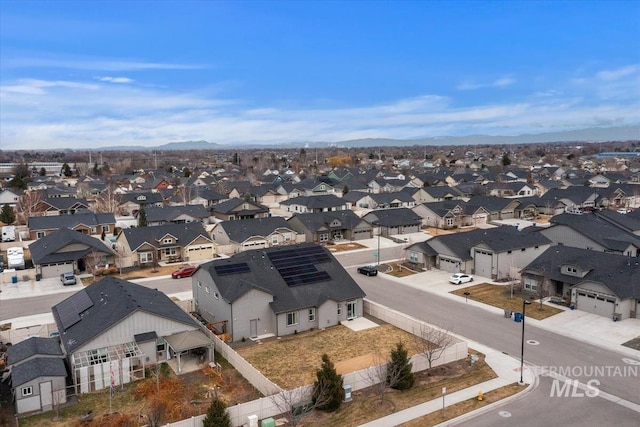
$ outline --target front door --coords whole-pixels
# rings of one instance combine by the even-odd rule
[[[46,411],[53,409],[52,383],[53,382],[50,381],[46,382],[40,383],[40,387],[41,407],[44,411]]]
[[[347,302],[347,320],[353,319],[357,317],[358,317],[357,308],[357,302],[355,301],[350,301],[352,302]]]
[[[257,324],[258,320],[256,319],[251,319],[250,322],[250,338],[255,338],[258,336],[257,333]]]

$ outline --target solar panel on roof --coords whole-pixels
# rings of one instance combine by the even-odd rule
[[[243,263],[228,264],[215,266],[215,270],[218,276],[223,276],[248,272],[250,271],[248,264],[243,262]]]
[[[64,330],[66,330],[81,320],[80,314],[94,305],[93,302],[85,290],[81,290],[62,302],[57,306],[58,314]]]
[[[298,286],[332,279],[327,272],[318,270],[315,264],[318,264],[331,261],[331,259],[322,247],[316,246],[284,250],[267,253],[271,262],[288,286]]]

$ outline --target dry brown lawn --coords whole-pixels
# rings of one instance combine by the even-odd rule
[[[456,295],[464,297],[464,292],[470,292],[468,298],[477,301],[500,308],[509,309],[514,312],[521,312],[524,298],[514,295],[512,299],[509,285],[496,285],[484,283],[450,292]],[[540,320],[562,312],[561,309],[549,306],[544,304],[540,306],[539,302],[532,301],[532,305],[527,308],[526,315],[529,317]]]
[[[334,364],[344,372],[351,372],[371,366],[373,359],[387,358],[391,350],[401,340],[411,355],[417,354],[416,337],[389,324],[383,324],[376,327],[356,332],[342,325],[335,326],[324,330],[314,330],[237,349],[238,353],[265,375],[269,379],[285,389],[289,389],[314,382],[316,370],[321,366],[321,356],[326,353]]]
[[[366,249],[367,247],[360,244],[353,242],[349,242],[351,243],[343,243],[335,245],[327,245],[327,249],[328,248],[330,252],[343,252],[358,249]]]
[[[395,262],[391,262],[386,264],[392,267],[390,271],[380,271],[384,273],[391,275],[395,277],[404,277],[412,275],[418,273],[415,271],[413,271],[401,265],[401,263]]]
[[[470,350],[470,353],[478,355],[479,359],[475,365],[470,366],[468,359],[455,362],[434,368],[429,371],[416,372],[416,381],[414,387],[405,391],[388,390],[385,394],[383,403],[380,402],[380,396],[373,387],[357,391],[352,393],[353,398],[352,402],[342,405],[340,409],[334,413],[329,414],[317,411],[301,421],[300,426],[311,427],[354,427],[430,400],[440,398],[442,387],[447,387],[448,394],[478,384],[496,377],[496,375],[484,361],[484,355]],[[418,423],[419,426],[431,425]],[[488,392],[485,396],[489,396]]]

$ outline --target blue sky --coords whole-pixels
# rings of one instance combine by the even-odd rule
[[[174,141],[199,140],[227,144],[323,141],[331,142],[359,138],[411,138],[477,134],[510,135],[640,123],[640,1],[527,2],[523,1],[402,1],[283,1],[279,2],[167,1],[1,1],[0,6],[0,149],[43,148],[95,148],[112,145],[158,145]]]

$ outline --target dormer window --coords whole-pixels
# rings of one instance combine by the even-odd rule
[[[140,195],[136,197],[136,200],[139,201],[145,201],[147,199],[146,196],[142,195]]]
[[[171,244],[173,241],[173,239],[171,238],[164,238],[163,240],[163,244]]]

